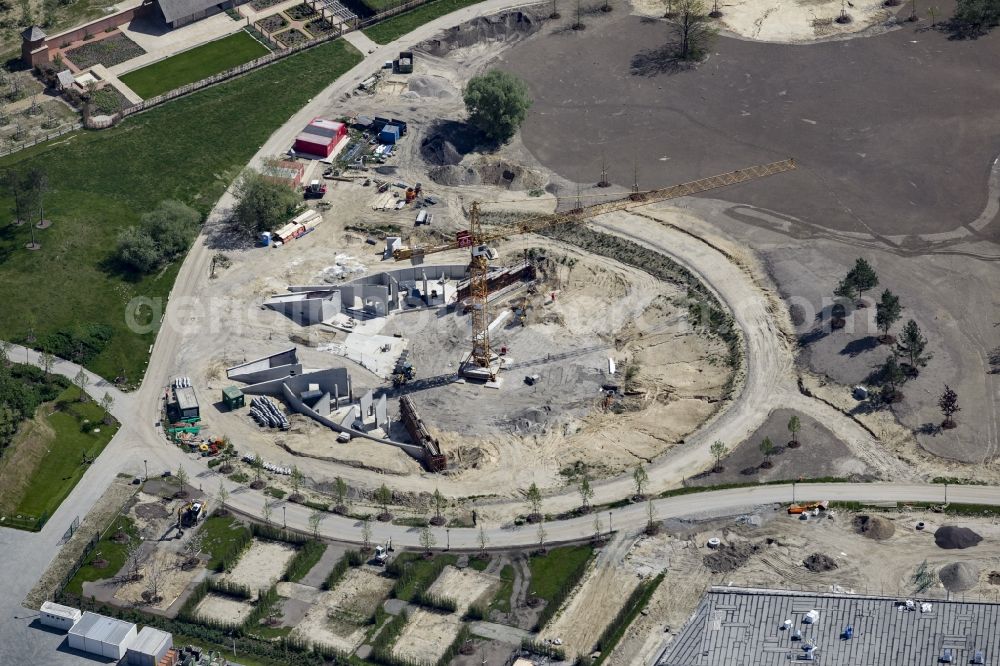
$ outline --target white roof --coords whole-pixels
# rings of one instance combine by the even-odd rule
[[[47,601],[41,605],[41,612],[56,616],[75,620],[81,618],[81,611],[75,608],[70,607]]]
[[[110,645],[122,645],[130,633],[136,629],[135,624],[89,612],[85,612],[80,619],[69,632],[70,634],[80,636]]]
[[[129,651],[147,655],[157,655],[165,643],[172,640],[172,635],[168,633],[146,625],[138,634],[132,645],[129,647]]]

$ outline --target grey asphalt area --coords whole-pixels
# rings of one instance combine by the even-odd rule
[[[661,187],[791,156],[801,165],[797,172],[721,190],[710,196],[775,211],[824,227],[878,236],[928,234],[953,230],[978,218],[987,204],[987,180],[1000,149],[1000,88],[996,84],[996,64],[1000,55],[1000,34],[973,41],[956,41],[919,23],[873,37],[806,45],[769,44],[719,37],[707,62],[690,71],[661,73],[664,62],[656,53],[669,37],[666,23],[616,12],[588,16],[586,30],[553,33],[548,29],[505,54],[500,65],[526,78],[535,101],[522,131],[525,146],[546,166],[572,181],[591,184],[599,180],[602,156],[607,158],[612,182],[630,187],[635,159],[641,189]],[[1000,225],[995,222],[982,233],[998,238]],[[642,73],[630,73],[636,58],[641,60]],[[537,66],[558,61],[558,66]]]

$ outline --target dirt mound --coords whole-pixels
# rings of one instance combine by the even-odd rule
[[[725,573],[733,571],[745,565],[749,560],[751,556],[761,551],[763,547],[759,544],[748,542],[738,542],[721,546],[715,551],[704,556],[703,563],[712,573]]]
[[[510,11],[487,17],[479,17],[473,20],[446,30],[436,37],[418,44],[416,48],[431,55],[441,57],[447,56],[452,50],[471,46],[483,42],[514,42],[532,34],[541,28],[542,21],[538,16],[526,11]]]
[[[941,548],[946,549],[963,549],[975,546],[982,540],[982,537],[974,531],[968,528],[946,525],[939,528],[934,535],[936,545]]]
[[[435,167],[429,170],[429,176],[435,183],[447,186],[489,185],[512,190],[520,190],[541,189],[545,184],[547,179],[539,172],[501,160],[497,162],[470,166],[450,165]]]
[[[966,562],[956,562],[943,567],[939,572],[939,578],[946,589],[951,592],[959,592],[971,589],[977,585],[980,571],[976,565]]]
[[[854,518],[853,524],[858,533],[863,535],[870,539],[883,540],[890,538],[894,533],[895,529],[894,524],[890,521],[877,516],[860,515]]]
[[[408,98],[423,98],[446,99],[454,97],[456,93],[453,87],[448,81],[442,77],[432,76],[422,76],[418,75],[410,78],[409,80],[406,94]]]
[[[803,562],[806,569],[813,572],[824,572],[833,570],[839,568],[833,558],[821,553],[814,553],[806,558]]]

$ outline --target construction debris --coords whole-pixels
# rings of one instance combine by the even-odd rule
[[[713,552],[702,557],[704,564],[712,573],[725,573],[737,570],[748,562],[751,556],[760,552],[763,548],[762,544],[746,541],[735,543],[725,544]]]

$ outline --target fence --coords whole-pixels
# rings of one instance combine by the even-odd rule
[[[76,123],[53,132],[49,132],[30,141],[26,141],[6,149],[0,150],[0,158],[51,140],[80,129],[85,126],[81,123]]]

